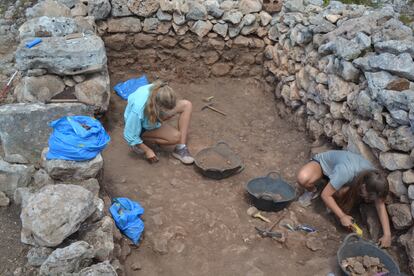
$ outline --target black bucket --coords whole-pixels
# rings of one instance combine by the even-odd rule
[[[357,234],[353,233],[347,236],[344,240],[342,244],[337,253],[337,260],[339,265],[341,269],[345,275],[352,275],[344,269],[341,265],[342,261],[346,259],[351,257],[364,256],[374,257],[379,258],[380,261],[390,273],[389,275],[400,275],[400,270],[398,266],[391,257],[385,251],[381,249],[371,242],[366,241],[358,236]]]
[[[258,209],[264,211],[279,211],[285,208],[294,200],[296,196],[296,192],[294,188],[281,178],[279,173],[274,172],[270,172],[267,176],[255,178],[251,180],[247,183],[246,189],[250,199],[251,203]],[[272,196],[278,195],[282,198],[277,199]],[[273,174],[277,175],[277,179],[272,177]]]

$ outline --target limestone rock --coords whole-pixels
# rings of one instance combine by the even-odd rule
[[[33,166],[24,165],[16,164],[10,164],[0,159],[0,191],[5,193],[9,197],[13,197],[15,190],[20,187],[27,187],[30,182],[32,177],[35,170]]]
[[[57,249],[54,251],[52,253],[40,267],[40,275],[66,275],[79,272],[82,268],[87,266],[92,263],[93,254],[93,250],[91,246],[87,243],[83,241],[77,241],[66,247]]]
[[[3,160],[6,162],[13,164],[29,164],[30,162],[24,157],[19,154],[12,154],[10,155],[6,155]]]
[[[92,110],[83,104],[76,103],[64,104],[20,104],[4,105],[0,106],[0,136],[2,147],[6,155],[16,154],[20,154],[32,163],[38,162],[42,150],[47,146],[47,142],[51,131],[51,129],[48,123],[63,116],[83,115],[92,116]]]
[[[408,262],[411,273],[414,273],[414,228],[410,228],[412,229],[405,234],[400,236],[398,240],[399,242],[404,248],[408,257]]]
[[[364,204],[360,204],[359,210],[363,221],[367,222],[368,230],[372,240],[376,241],[377,240],[381,237],[381,226],[380,222],[378,218],[377,212],[375,208],[372,204],[366,204],[362,203]]]
[[[26,17],[29,19],[37,17],[45,16],[54,17],[70,17],[70,9],[66,6],[65,5],[55,1],[51,0],[46,0],[41,2],[26,10]]]
[[[108,21],[108,30],[106,30],[110,33],[119,33],[117,32],[126,33],[139,33],[141,30],[141,20],[135,17],[124,17],[122,18],[110,18]]]
[[[27,258],[29,265],[36,267],[37,267],[41,266],[53,251],[53,249],[45,247],[32,247],[29,251],[27,255]]]
[[[90,79],[76,85],[75,88],[75,95],[78,100],[83,103],[94,106],[100,111],[106,111],[109,105],[110,97],[110,81],[108,73],[104,72],[105,73],[97,73],[92,75]]]
[[[360,74],[360,72],[357,68],[356,69],[352,63],[345,60],[335,60],[334,66],[335,68],[336,73],[344,79],[344,80],[349,81],[356,83],[358,83]]]
[[[85,180],[91,178],[95,178],[103,166],[103,159],[100,153],[94,159],[87,161],[72,161],[56,159],[54,160],[46,160],[46,153],[48,152],[48,148],[45,148],[42,153],[42,166],[54,180]]]
[[[209,21],[203,21],[199,20],[198,22],[197,20],[191,28],[191,31],[198,35],[199,37],[203,37],[207,35],[213,27],[213,24]]]
[[[348,126],[343,129],[348,139],[348,141],[347,150],[362,155],[365,159],[369,161],[375,166],[379,163],[377,159],[373,154],[371,149],[364,143],[363,142],[356,129],[350,126]]]
[[[262,9],[262,1],[258,0],[241,0],[239,4],[239,8],[242,13],[245,14],[260,12]]]
[[[0,191],[0,207],[5,207],[9,205],[10,201],[10,200],[6,195],[5,193]]]
[[[364,134],[363,141],[372,148],[374,148],[378,149],[383,152],[390,150],[390,148],[386,139],[380,136],[375,130],[371,129],[370,129]]]
[[[274,25],[270,27],[268,33],[268,38],[273,41],[278,41],[279,39],[280,34],[276,25]]]
[[[139,16],[146,17],[148,18],[156,12],[160,6],[160,5],[159,1],[155,0],[128,0],[128,6],[131,11],[135,14]]]
[[[112,9],[111,10],[111,14],[114,18],[115,17],[129,16],[133,14],[129,9],[128,6],[128,0],[111,0]]]
[[[401,196],[407,196],[408,191],[402,180],[402,173],[399,171],[395,171],[391,173],[390,173],[387,178],[389,185],[390,192],[394,194],[397,198],[401,198]]]
[[[156,14],[157,17],[159,21],[171,21],[173,17],[172,16],[171,14],[164,12],[160,9],[159,8]]]
[[[64,91],[65,85],[61,78],[57,76],[53,75],[46,75],[38,77],[24,77],[14,90],[14,94],[19,102],[42,102],[44,103],[54,97],[54,96]]]
[[[43,16],[28,20],[24,24],[20,26],[19,31],[19,35],[20,39],[32,38],[37,37],[61,36],[65,36],[69,34],[81,32],[93,31],[92,26],[85,25],[81,26],[75,19],[66,17],[53,17]]]
[[[62,37],[47,37],[43,38],[43,42],[30,49],[25,47],[26,40],[21,42],[16,52],[16,63],[19,70],[25,71],[31,69],[47,69],[49,73],[61,75],[72,75],[84,73],[91,73],[101,71],[106,64],[107,60],[105,47],[101,38],[95,35],[87,35],[84,37],[68,40]]]
[[[414,170],[408,170],[403,173],[403,182],[407,184],[414,184]],[[414,186],[413,187],[414,189]]]
[[[394,228],[398,230],[406,229],[412,225],[413,224],[413,220],[410,208],[410,205],[407,204],[395,203],[387,206],[387,209],[392,221]]]
[[[380,162],[383,167],[387,169],[392,171],[395,170],[406,169],[410,169],[414,166],[414,162],[410,157],[410,155],[406,154],[391,152],[387,152],[385,153],[380,153]]]
[[[156,18],[145,18],[143,25],[143,31],[147,33],[157,33],[158,26],[160,25],[160,21]]]
[[[309,28],[302,25],[303,24],[298,24],[291,30],[290,37],[291,41],[299,45],[304,45],[308,43],[312,40],[312,33]]]
[[[341,101],[345,100],[348,95],[353,91],[353,85],[345,81],[336,75],[330,74],[328,77],[329,95],[329,99],[332,101]]]
[[[92,246],[94,253],[95,258],[99,261],[103,261],[108,260],[111,258],[112,253],[114,249],[113,232],[114,224],[111,217],[106,216],[102,220],[95,224],[88,226],[84,229],[80,230],[80,239],[86,242]]]
[[[45,170],[41,169],[37,170],[39,171],[36,171],[33,177],[33,183],[36,188],[40,188],[45,186],[48,185],[53,185],[54,183],[53,179],[51,178]]]
[[[292,0],[288,1],[284,1],[284,6],[287,12],[303,12],[304,10],[304,5],[303,0]]]
[[[111,4],[109,0],[88,0],[88,14],[89,16],[93,16],[96,20],[101,20],[106,19],[109,15],[111,11]]]
[[[270,14],[265,11],[260,11],[259,15],[260,21],[261,26],[266,26],[271,22],[272,18],[272,16]]]
[[[48,185],[30,197],[26,205],[22,210],[21,216],[22,224],[22,229],[21,238],[23,243],[39,246],[53,247],[59,245],[64,239],[78,230],[82,222],[92,214],[95,210],[93,202],[93,194],[80,186],[58,184],[56,185]]]
[[[79,276],[116,276],[118,275],[115,270],[109,262],[110,261],[104,261],[106,262],[99,263],[83,269],[79,272]]]
[[[203,20],[207,19],[207,10],[205,6],[201,3],[197,1],[189,1],[188,4],[189,11],[188,12],[186,15],[186,19],[189,20]]]
[[[228,24],[226,23],[222,24],[218,23],[214,25],[213,30],[216,33],[224,38],[225,37],[226,37],[228,29]]]
[[[379,70],[384,70],[394,74],[398,76],[406,78],[410,80],[414,80],[414,63],[412,58],[409,53],[404,53],[397,56],[389,53],[384,53],[374,56],[369,56],[369,64],[372,69]]]
[[[223,20],[229,23],[235,24],[239,24],[241,21],[243,17],[243,13],[237,10],[231,10],[229,11],[224,12],[222,19]]]
[[[414,42],[410,40],[389,40],[387,41],[383,41],[375,43],[374,47],[377,52],[382,53],[387,52],[385,53],[390,53],[396,55],[402,54],[403,53],[407,53],[411,55],[414,59]]]
[[[391,148],[402,151],[406,152],[410,152],[414,147],[414,135],[412,131],[409,127],[403,126],[391,131],[390,132],[387,136],[388,136],[388,141]]]

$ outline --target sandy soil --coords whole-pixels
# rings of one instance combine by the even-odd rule
[[[286,212],[271,213],[261,212],[273,222],[283,216],[290,221],[312,225],[320,231],[315,235],[308,235],[301,232],[289,233],[285,243],[258,236],[254,227],[266,228],[272,225],[250,217],[245,213],[249,206],[245,191],[245,185],[252,178],[265,175],[271,171],[278,171],[290,184],[295,185],[295,173],[309,158],[310,142],[305,133],[300,132],[277,116],[272,95],[265,94],[259,82],[253,79],[207,79],[209,80],[185,82],[171,81],[170,85],[184,98],[192,101],[194,110],[189,143],[190,150],[193,154],[221,140],[225,140],[243,160],[246,167],[242,173],[220,181],[208,179],[197,173],[193,166],[184,166],[170,156],[170,148],[159,151],[160,161],[152,165],[130,151],[122,138],[123,122],[122,114],[126,103],[116,95],[112,97],[110,111],[105,124],[113,140],[104,154],[105,160],[104,187],[111,196],[128,197],[141,203],[144,207],[145,233],[142,241],[126,260],[126,275],[324,275],[337,269],[335,256],[342,237],[346,234],[320,204],[304,210],[294,202]],[[226,117],[209,110],[200,111],[203,104],[202,98],[214,96],[215,106],[227,113]],[[112,84],[140,74],[132,72],[112,76]],[[310,250],[306,245],[307,240],[316,244],[317,251]],[[142,269],[134,271],[130,268],[135,263]],[[283,226],[275,230],[287,231]]]

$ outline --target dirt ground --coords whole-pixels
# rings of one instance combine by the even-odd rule
[[[294,127],[277,116],[272,95],[264,94],[259,81],[252,79],[208,79],[201,81],[181,82],[171,80],[170,85],[184,98],[192,101],[194,110],[188,145],[193,154],[221,140],[226,141],[244,161],[245,170],[237,175],[220,181],[207,179],[196,172],[193,166],[184,166],[170,156],[169,149],[159,151],[160,161],[152,165],[130,151],[122,137],[123,125],[123,112],[126,102],[114,95],[111,100],[110,112],[107,117],[106,126],[112,138],[110,145],[104,152],[105,166],[104,187],[112,197],[128,197],[141,203],[145,209],[145,234],[139,246],[133,250],[126,262],[126,275],[318,275],[325,275],[329,272],[337,272],[336,261],[336,252],[345,233],[326,212],[321,204],[305,209],[294,203],[284,212],[262,213],[273,222],[282,216],[297,222],[311,225],[320,231],[315,235],[307,235],[301,232],[289,233],[285,243],[258,236],[254,227],[267,228],[270,224],[249,217],[246,212],[249,206],[245,191],[245,185],[252,178],[266,175],[269,171],[278,171],[290,184],[295,184],[295,173],[309,158],[311,142],[303,132],[298,132]],[[214,96],[215,106],[227,113],[226,117],[209,110],[201,111],[202,98]],[[139,75],[139,73],[113,74],[112,84]],[[314,252],[306,247],[306,240],[315,241],[318,250]],[[133,264],[140,266],[142,270],[132,271]]]

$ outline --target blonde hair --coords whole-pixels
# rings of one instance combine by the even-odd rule
[[[166,82],[159,81],[154,82],[150,93],[151,93],[148,99],[146,104],[145,113],[149,120],[150,124],[155,124],[157,120],[161,120],[160,112],[161,114],[161,109],[165,109],[169,110],[173,109],[176,105],[176,95],[174,91]]]

